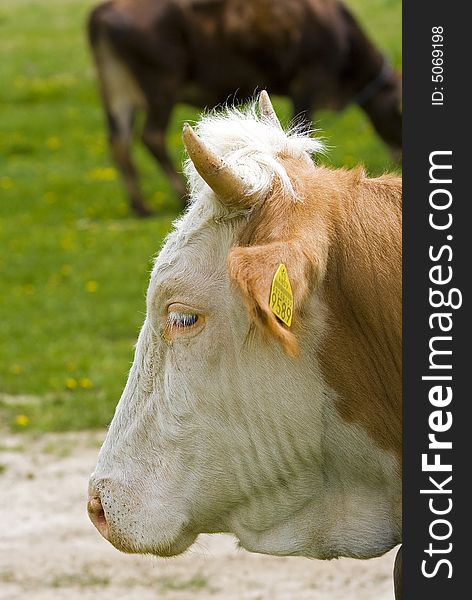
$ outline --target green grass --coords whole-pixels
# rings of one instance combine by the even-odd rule
[[[195,591],[200,591],[204,589],[210,589],[208,579],[200,573],[198,573],[187,579],[181,580],[176,580],[168,578],[159,578],[158,583],[160,588],[163,593],[172,592]]]
[[[92,0],[3,0],[0,11],[0,113],[0,421],[17,430],[63,430],[106,426],[122,390],[132,358],[133,346],[145,311],[144,298],[151,261],[178,212],[178,204],[166,180],[142,148],[135,149],[146,196],[159,212],[157,217],[143,222],[129,215],[122,189],[109,159],[93,68],[85,41],[84,24]],[[380,173],[390,165],[387,152],[360,111],[353,107],[339,115],[328,113],[317,115],[317,122],[332,149],[326,161],[349,166],[362,161],[371,173]],[[396,65],[401,63],[400,19],[402,10],[399,0],[350,0],[376,41],[383,47]],[[174,113],[168,140],[177,164],[183,156],[179,133],[184,120],[197,118],[196,110],[180,106]],[[276,104],[283,118],[288,119],[289,104],[280,98]]]

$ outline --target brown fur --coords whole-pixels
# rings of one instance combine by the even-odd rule
[[[369,180],[361,169],[350,171],[332,170],[287,158],[281,158],[300,196],[300,201],[285,197],[276,186],[269,198],[256,209],[236,248],[231,251],[229,258],[229,274],[240,288],[252,319],[259,327],[276,337],[290,356],[298,352],[296,322],[308,294],[315,289],[327,307],[327,333],[319,350],[319,357],[326,380],[339,396],[337,408],[344,420],[360,424],[382,448],[401,455],[401,180],[393,175]],[[274,316],[268,305],[273,274],[281,261],[287,266],[294,294],[294,326],[292,332]]]

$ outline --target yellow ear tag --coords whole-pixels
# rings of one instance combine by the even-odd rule
[[[287,270],[284,264],[281,262],[273,278],[270,295],[270,307],[274,314],[284,323],[290,327],[292,322],[293,308],[293,296]]]

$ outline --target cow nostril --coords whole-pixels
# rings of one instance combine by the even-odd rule
[[[88,513],[91,520],[94,525],[102,536],[106,539],[108,539],[108,526],[105,514],[99,497],[94,496],[89,499],[87,506]]]

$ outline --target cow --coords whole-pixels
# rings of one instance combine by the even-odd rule
[[[178,0],[111,0],[93,9],[88,28],[107,120],[111,153],[123,180],[131,206],[139,216],[151,213],[140,192],[136,168],[131,156],[134,116],[139,111],[144,111],[145,118],[141,133],[141,140],[163,170],[184,206],[187,200],[185,183],[174,167],[165,145],[165,134],[174,104],[184,102],[200,108],[251,97],[257,89],[267,89],[270,93],[288,96],[292,100],[294,114],[309,118],[315,110],[328,107],[339,111],[352,102],[361,106],[382,138],[397,155],[401,148],[402,125],[400,76],[369,39],[349,9],[338,0]]]
[[[100,533],[121,551],[169,556],[184,552],[201,533],[231,532],[248,551],[326,559],[343,556],[363,559],[382,555],[401,541],[401,180],[392,174],[369,179],[362,168],[338,170],[316,165],[311,156],[322,148],[319,140],[298,129],[285,132],[278,121],[267,94],[261,93],[258,106],[209,113],[195,128],[185,125],[182,136],[189,157],[185,167],[192,201],[166,241],[155,262],[148,287],[146,317],[137,342],[134,362],[89,483],[88,514]],[[282,265],[291,320],[272,307],[271,292]]]

